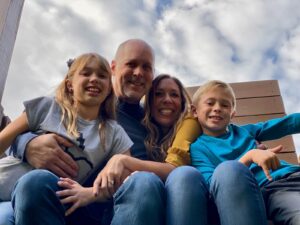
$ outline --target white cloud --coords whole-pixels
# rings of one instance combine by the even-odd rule
[[[157,1],[115,0],[107,1],[89,0],[85,1],[75,0],[71,1],[53,0],[33,0],[25,2],[22,18],[3,98],[3,103],[6,113],[14,118],[22,111],[22,101],[51,92],[60,81],[66,71],[66,60],[84,52],[93,51],[98,52],[111,60],[118,45],[128,38],[141,38],[149,42],[156,51],[156,66],[157,72],[169,73],[178,77],[187,85],[201,84],[208,79],[222,79],[230,82],[254,80],[275,79],[279,80],[287,111],[291,112],[300,111],[298,86],[300,77],[300,1],[288,0],[263,1],[259,0],[216,0],[212,1],[204,0],[169,0]]]

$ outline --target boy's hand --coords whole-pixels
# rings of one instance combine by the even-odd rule
[[[255,163],[262,168],[268,180],[272,181],[272,178],[270,174],[270,170],[275,170],[281,166],[280,162],[276,155],[276,153],[280,152],[283,148],[280,144],[279,146],[272,148],[270,148],[267,150],[254,149],[248,152],[249,154],[249,156],[252,162]]]

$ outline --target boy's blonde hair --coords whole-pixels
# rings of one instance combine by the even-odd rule
[[[115,96],[112,88],[111,77],[112,73],[108,62],[105,58],[100,55],[96,53],[87,53],[81,55],[70,62],[68,61],[69,69],[65,77],[56,90],[55,100],[59,105],[61,109],[62,113],[61,120],[66,128],[67,132],[70,136],[78,137],[79,135],[77,128],[77,107],[76,103],[73,98],[73,94],[68,91],[67,84],[66,80],[72,80],[75,73],[80,71],[89,63],[93,60],[96,62],[98,67],[101,72],[109,75],[109,87],[110,91],[108,95],[102,103],[99,112],[100,123],[99,128],[99,133],[101,142],[105,148],[105,131],[106,121],[110,119],[115,119],[116,115],[115,110]]]
[[[144,108],[146,113],[142,122],[147,130],[147,136],[144,142],[146,147],[147,153],[149,158],[155,161],[162,162],[165,160],[167,153],[168,148],[170,147],[173,141],[178,128],[180,125],[183,119],[187,114],[190,110],[191,100],[182,83],[178,79],[167,74],[160,74],[153,80],[152,85],[148,93],[146,94]],[[151,113],[151,109],[153,106],[153,101],[157,87],[163,79],[172,79],[177,85],[180,91],[181,103],[181,113],[178,119],[175,123],[163,137],[161,137],[160,126],[153,120],[153,116]]]
[[[205,93],[215,88],[222,88],[227,91],[231,95],[232,99],[232,104],[234,111],[236,107],[236,98],[234,92],[232,88],[228,83],[218,80],[212,80],[210,81],[209,81],[203,85],[202,84],[194,94],[192,98],[192,103],[195,107],[197,105],[200,100],[201,96]]]

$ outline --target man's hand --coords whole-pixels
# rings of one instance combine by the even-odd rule
[[[76,163],[68,154],[64,152],[61,146],[70,147],[74,145],[62,137],[61,137],[56,134],[50,133],[52,134],[46,134],[38,136],[32,140],[27,144],[26,149],[25,156],[29,164],[36,168],[46,169],[51,171],[58,176],[63,177],[76,177],[77,173],[78,167]]]
[[[271,182],[272,178],[270,174],[270,170],[275,170],[281,166],[280,162],[276,155],[276,153],[280,152],[283,148],[280,144],[279,146],[272,148],[270,148],[267,150],[253,149],[246,153],[240,160],[240,162],[248,162],[248,165],[252,163],[255,163],[262,168],[267,178],[268,178]]]
[[[110,159],[106,165],[98,175],[94,182],[93,187],[93,192],[96,196],[100,193],[105,196],[106,196],[107,199],[111,198],[112,196],[122,183],[127,176],[132,172],[128,170],[125,165],[126,157],[131,157],[123,154],[118,154],[116,155],[115,155]]]

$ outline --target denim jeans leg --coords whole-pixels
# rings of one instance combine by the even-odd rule
[[[52,173],[46,170],[34,170],[24,175],[24,176],[19,179],[17,183],[13,192],[12,199],[12,203],[15,213],[15,221],[16,225],[60,225],[65,224],[65,215],[64,217],[65,210],[59,199],[56,195],[56,191],[60,189],[57,184],[59,178]]]
[[[14,225],[14,220],[13,209],[10,201],[6,201],[4,202],[0,202],[0,225]]]
[[[114,214],[111,225],[157,225],[164,224],[164,204],[165,194],[164,185],[160,178],[153,173],[147,172],[137,172],[130,176],[121,186],[117,191],[114,196]]]
[[[267,225],[267,217],[262,194],[254,177],[248,167],[237,161],[227,161],[220,164],[215,170],[211,179],[210,192],[214,200],[217,207],[220,218],[221,225]]]
[[[182,166],[173,170],[169,175],[165,183],[166,193],[166,224],[169,225],[199,225],[197,224],[206,225],[207,223],[207,212],[208,194],[208,190],[203,177],[200,172],[196,169],[192,167],[188,166]]]

